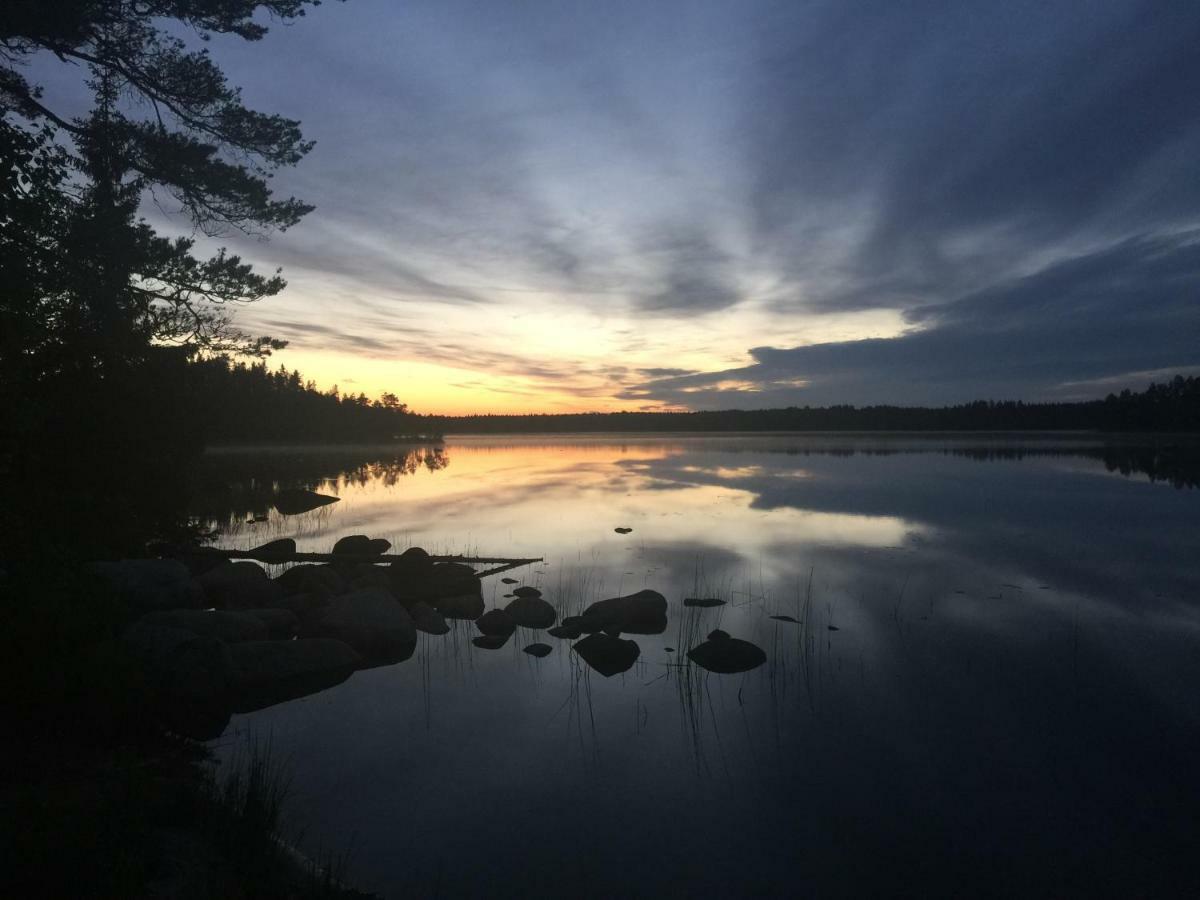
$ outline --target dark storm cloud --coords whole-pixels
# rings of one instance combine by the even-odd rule
[[[695,406],[761,406],[795,402],[938,402],[982,396],[1048,396],[1072,382],[1117,382],[1133,373],[1200,365],[1194,230],[1200,221],[1200,3],[1111,0],[1099,3],[989,2],[634,3],[493,5],[360,0],[321,7],[301,26],[276,30],[260,47],[217,47],[256,104],[301,118],[319,146],[298,170],[280,174],[280,187],[318,205],[305,224],[252,253],[286,267],[296,287],[311,273],[371,299],[361,311],[378,323],[338,322],[341,347],[416,353],[519,374],[521,359],[475,348],[468,336],[440,335],[432,346],[413,337],[397,312],[422,301],[534,315],[561,304],[654,330],[697,315],[710,322],[751,307],[768,318],[750,365],[715,373],[684,373],[669,358],[608,376],[625,384],[624,399]],[[801,321],[820,334],[820,317],[874,309],[898,310],[915,330],[895,338],[776,347]],[[583,372],[566,361],[528,365],[528,376],[545,380]]]
[[[1027,277],[1012,280],[940,306],[917,308],[910,316],[922,329],[896,338],[820,344],[792,348],[760,347],[750,351],[755,363],[741,368],[653,380],[626,394],[631,399],[715,407],[731,405],[732,394],[754,389],[762,405],[841,402],[950,403],[981,397],[1011,397],[1034,392],[1045,397],[1064,382],[1100,380],[1114,372],[1128,373],[1190,368],[1200,362],[1200,230],[1177,235],[1140,238],[1056,264]],[[722,384],[739,385],[732,392]]]

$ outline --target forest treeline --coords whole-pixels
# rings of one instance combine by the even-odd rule
[[[237,363],[222,357],[190,362],[187,379],[190,400],[200,418],[205,445],[255,442],[346,443],[387,441],[437,436],[424,430],[428,420],[410,413],[406,405],[389,391],[372,400],[363,393],[341,393],[337,386],[323,392],[295,370],[270,369],[265,362]]]
[[[1177,376],[1164,384],[1152,384],[1143,392],[1123,391],[1100,400],[1068,403],[1027,403],[1020,401],[984,401],[940,408],[884,406],[791,407],[778,409],[681,412],[632,412],[522,415],[475,415],[458,417],[424,416],[420,430],[437,433],[540,433],[808,431],[933,431],[1070,430],[1188,432],[1200,433],[1200,378]]]
[[[1141,392],[1124,391],[1101,400],[1069,403],[1027,403],[1020,401],[982,401],[940,408],[883,406],[788,407],[779,409],[684,412],[630,412],[563,414],[443,416],[416,414],[390,392],[373,399],[362,393],[341,393],[337,387],[322,391],[296,371],[269,367],[266,362],[236,363],[222,357],[189,362],[185,382],[201,440],[208,445],[258,442],[345,443],[439,438],[444,434],[674,432],[838,431],[1030,431],[1085,430],[1120,432],[1200,432],[1200,378],[1180,376]]]

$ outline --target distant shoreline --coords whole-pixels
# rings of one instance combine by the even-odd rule
[[[1132,443],[1151,441],[1200,442],[1200,432],[1144,431],[1110,431],[1095,429],[944,429],[844,429],[770,430],[625,430],[603,431],[590,430],[504,431],[479,431],[447,432],[442,438],[422,440],[414,439],[336,442],[325,440],[272,442],[259,440],[240,442],[225,441],[207,446],[204,452],[214,454],[262,451],[306,451],[321,448],[343,451],[357,449],[370,450],[417,447],[441,447],[457,439],[535,438],[605,439],[640,438],[789,437],[936,438],[962,438],[979,437],[1037,441],[1063,439]]]

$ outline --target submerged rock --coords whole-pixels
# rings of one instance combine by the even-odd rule
[[[321,494],[303,489],[287,489],[279,492],[274,499],[274,508],[283,515],[298,515],[339,501],[340,498]]]
[[[534,629],[541,629],[548,628],[553,625],[557,618],[557,613],[553,606],[545,600],[539,597],[519,596],[506,606],[505,610],[518,626]]]
[[[410,614],[384,590],[373,588],[353,592],[334,598],[329,606],[315,612],[305,625],[305,636],[335,638],[348,644],[362,656],[369,659],[387,659],[410,655],[416,640],[416,630]]]
[[[721,606],[726,604],[726,601],[714,598],[685,598],[682,604],[686,607],[708,608]]]
[[[761,666],[766,660],[766,655],[762,649],[749,642],[731,637],[724,631],[714,630],[708,637],[707,641],[688,651],[688,657],[699,666],[711,672],[726,674],[744,672]]]
[[[434,635],[443,635],[449,632],[450,628],[442,614],[425,602],[418,602],[408,609],[417,630]]]
[[[507,642],[510,635],[481,635],[473,638],[472,643],[477,647],[484,649],[494,650],[503,647]]]
[[[291,641],[246,642],[235,645],[231,650],[235,673],[232,703],[234,712],[245,713],[314,693],[345,681],[361,663],[361,656],[348,645],[338,640],[316,638]]]
[[[575,640],[581,637],[582,633],[582,629],[576,624],[568,625],[565,621],[563,624],[548,629],[547,633],[554,637],[562,639]]]
[[[539,658],[543,658],[552,652],[552,646],[541,643],[533,643],[523,648],[523,652]]]
[[[478,618],[475,624],[480,632],[488,636],[502,636],[506,638],[512,634],[516,626],[514,619],[506,610],[493,609],[488,611]]]
[[[658,634],[665,631],[667,623],[667,603],[662,594],[652,590],[643,590],[633,594],[599,601],[588,606],[579,618],[582,630],[591,633],[612,629],[635,634]]]
[[[631,668],[640,655],[640,648],[634,641],[620,639],[606,634],[598,633],[584,638],[572,645],[572,649],[593,669],[606,677],[624,672]]]

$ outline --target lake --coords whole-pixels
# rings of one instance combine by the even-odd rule
[[[1195,888],[1200,786],[1200,497],[1196,446],[1061,435],[825,435],[453,437],[437,448],[252,449],[209,453],[204,518],[221,529],[220,546],[244,549],[276,537],[294,537],[301,550],[327,551],[339,536],[362,533],[434,552],[545,559],[503,575],[539,589],[562,618],[597,600],[651,588],[668,598],[668,624],[661,634],[629,635],[641,653],[628,671],[605,678],[563,641],[523,627],[498,651],[474,647],[475,625],[460,620],[444,638],[422,634],[410,660],[363,671],[321,693],[235,718],[214,747],[225,760],[266,739],[293,773],[289,812],[310,854],[350,852],[350,880],[385,896],[563,896],[1168,895]],[[716,628],[764,650],[766,663],[739,675],[708,672],[686,656]],[[337,495],[340,503],[286,518],[269,508],[273,490],[298,485]],[[487,607],[506,605],[512,587],[495,574],[482,580]],[[536,640],[553,647],[542,660],[522,652]],[[685,606],[685,598],[724,600],[720,607]]]

